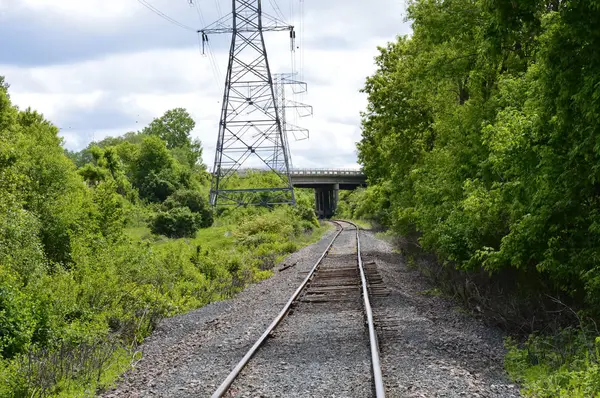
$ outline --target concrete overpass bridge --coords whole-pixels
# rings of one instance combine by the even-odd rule
[[[315,208],[318,216],[322,218],[327,218],[333,216],[339,200],[339,190],[353,190],[357,188],[366,186],[366,177],[360,170],[350,169],[293,169],[291,172],[292,185],[296,188],[307,188],[315,190]]]
[[[360,170],[354,169],[326,169],[291,169],[290,173],[292,185],[296,188],[314,189],[315,195],[315,210],[319,218],[328,218],[334,215],[339,199],[339,190],[353,190],[367,185],[366,177]],[[262,169],[253,169],[250,168],[237,170],[237,174],[243,176],[249,172],[265,172],[268,170]],[[248,191],[256,192],[263,191],[267,191],[270,189],[256,190],[249,189],[245,190],[234,191],[238,193]],[[214,171],[209,171],[210,173],[214,175]]]

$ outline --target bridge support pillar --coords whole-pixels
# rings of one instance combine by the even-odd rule
[[[340,185],[338,184],[334,184],[334,195],[333,208],[334,214],[337,209],[337,208],[339,201],[339,195]]]
[[[329,185],[324,185],[321,187],[315,189],[315,206],[316,212],[319,218],[329,218],[333,216],[337,208],[339,197],[339,184],[333,184]]]

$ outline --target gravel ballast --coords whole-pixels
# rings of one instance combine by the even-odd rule
[[[376,238],[372,232],[361,231],[362,261],[375,263],[377,270],[389,292],[389,296],[372,299],[372,305],[379,338],[383,376],[388,397],[520,397],[519,387],[508,381],[503,369],[504,350],[503,345],[503,335],[500,330],[488,327],[464,312],[452,300],[427,294],[433,287],[418,270],[407,267],[401,254],[395,253],[391,244]]]
[[[406,267],[400,254],[395,254],[390,245],[363,231],[361,237],[364,262],[373,262],[389,292],[388,296],[374,298],[372,303],[380,337],[382,369],[388,397],[519,397],[518,388],[507,381],[502,369],[503,351],[501,332],[487,327],[460,311],[451,300],[421,294],[432,287],[417,271]],[[232,300],[211,304],[188,314],[165,320],[141,347],[143,357],[115,388],[104,393],[103,397],[209,397],[276,316],[330,242],[335,232],[330,231],[317,243],[289,256],[284,264],[297,264],[276,274],[270,279],[251,286]],[[229,396],[242,397],[370,397],[372,393],[368,337],[360,307],[360,293],[331,303],[299,302],[234,383]],[[353,261],[354,231],[343,232],[323,267],[346,266]]]

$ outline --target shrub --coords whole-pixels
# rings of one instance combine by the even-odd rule
[[[35,215],[21,208],[16,203],[12,203],[8,200],[0,205],[0,264],[7,265],[11,267],[19,276],[22,281],[26,283],[31,279],[36,277],[45,271],[45,258],[42,244],[39,237],[40,227],[39,222]]]
[[[300,189],[296,191],[297,205],[294,210],[296,215],[302,220],[310,223],[314,226],[311,230],[315,227],[319,227],[319,223],[315,211],[314,194],[312,190],[304,189]]]
[[[170,210],[181,207],[185,207],[189,208],[191,212],[201,215],[201,227],[204,228],[210,227],[213,223],[213,214],[206,198],[200,192],[193,190],[179,190],[173,194],[165,201],[164,206],[167,210]]]
[[[506,344],[508,351],[505,361],[505,367],[513,379],[523,385],[523,396],[538,398],[571,397],[580,398],[595,397],[600,394],[600,337],[595,338],[595,343],[591,336],[584,332],[571,329],[566,329],[551,336],[538,336],[532,335],[525,343],[520,346],[512,339],[507,339]]]
[[[289,221],[293,221],[293,217],[289,215],[285,209],[274,211],[261,216],[256,216],[248,219],[242,222],[234,233],[234,236],[242,243],[250,237],[255,235],[264,234],[272,234],[277,235],[281,238],[285,239],[292,236],[294,229],[294,225]]]
[[[176,191],[177,187],[175,182],[173,181],[175,177],[172,176],[171,173],[162,171],[158,173],[151,171],[140,184],[139,189],[140,196],[152,202],[163,202],[172,194]]]
[[[194,237],[196,232],[202,225],[202,217],[200,214],[194,213],[187,207],[177,207],[165,212],[163,211],[159,212],[152,220],[150,226],[153,233],[163,235],[172,238]]]
[[[269,270],[283,253],[295,249],[290,241],[297,236],[299,219],[290,209],[232,209],[231,218],[219,220],[221,227],[202,230],[195,241],[162,239],[159,243],[138,239],[130,240],[123,230],[127,221],[137,228],[151,217],[151,231],[176,238],[194,235],[199,227],[212,225],[212,216],[206,198],[197,192],[183,189],[193,185],[201,190],[207,175],[191,156],[189,165],[181,165],[159,138],[132,133],[118,139],[108,139],[80,156],[92,165],[77,172],[73,163],[65,155],[57,129],[32,110],[20,111],[9,102],[0,78],[0,397],[90,396],[113,382],[131,358],[126,347],[133,348],[146,337],[163,317],[182,313],[237,293],[248,284],[272,275]],[[252,245],[237,244],[231,233],[241,224]],[[200,145],[187,147],[189,155],[199,155]]]
[[[30,344],[35,331],[36,325],[32,303],[22,291],[20,284],[16,276],[10,271],[0,265],[0,357],[10,358],[24,351]]]

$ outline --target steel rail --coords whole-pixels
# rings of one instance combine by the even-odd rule
[[[385,398],[385,389],[381,369],[379,353],[379,347],[377,335],[375,329],[372,310],[368,292],[368,286],[361,256],[361,249],[359,233],[360,229],[357,224],[347,221],[343,221],[352,225],[356,228],[357,248],[358,265],[360,272],[362,288],[362,292],[369,331],[370,348],[371,354],[373,375],[376,398]]]
[[[326,249],[296,291],[264,333],[260,337],[242,359],[234,368],[223,382],[211,396],[213,398],[219,398],[223,397],[243,369],[262,345],[269,335],[279,324],[288,312],[293,303],[304,289],[313,276],[325,257],[328,253],[336,240],[343,231],[343,227],[339,223],[340,229],[331,241]]]

